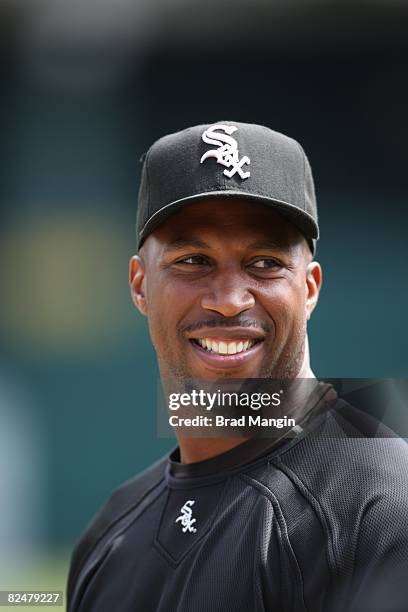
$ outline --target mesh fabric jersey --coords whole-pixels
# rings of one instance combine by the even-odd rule
[[[298,436],[279,441],[252,439],[215,458],[192,464],[181,464],[178,449],[117,489],[85,530],[73,553],[68,585],[68,612],[347,612],[406,612],[408,608],[408,445],[384,426],[337,397],[327,385],[322,387],[318,408]]]

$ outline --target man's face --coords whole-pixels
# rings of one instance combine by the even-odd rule
[[[147,238],[138,257],[132,257],[130,265],[130,277],[132,296],[140,311],[147,315],[151,337],[157,353],[161,376],[201,379],[232,378],[292,378],[298,375],[304,360],[307,321],[317,301],[321,278],[320,266],[312,258],[304,237],[292,224],[266,206],[246,200],[213,198],[188,205],[176,212]]]

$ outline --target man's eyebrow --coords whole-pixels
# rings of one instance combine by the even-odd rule
[[[210,248],[208,244],[198,239],[186,238],[179,238],[174,240],[166,246],[166,252],[169,252],[185,248],[189,248],[194,247],[192,248],[206,249]]]
[[[174,240],[167,245],[165,251],[170,252],[188,248],[209,249],[210,247],[207,243],[201,240],[192,238],[181,238],[181,237]],[[278,250],[286,253],[290,251],[290,246],[276,240],[270,239],[261,239],[247,245],[249,249],[260,250],[264,249],[269,250]]]
[[[291,250],[289,245],[279,241],[271,239],[261,239],[250,244],[249,247],[250,249],[263,250],[261,249],[272,250],[277,250],[287,252]]]

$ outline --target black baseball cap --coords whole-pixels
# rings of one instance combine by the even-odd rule
[[[219,199],[237,197],[255,201],[271,207],[295,225],[304,234],[314,254],[319,233],[316,199],[311,167],[301,145],[295,140],[262,125],[225,121],[221,121],[213,124],[198,125],[165,136],[153,143],[144,158],[138,201],[137,226],[138,247],[140,248],[148,235],[179,208],[196,201],[215,197]]]

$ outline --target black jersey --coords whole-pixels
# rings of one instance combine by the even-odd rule
[[[84,532],[73,553],[68,584],[68,612],[347,612],[408,612],[408,445],[384,427],[343,401],[323,392],[319,406],[323,407],[296,436],[275,442],[264,439],[252,439],[215,458],[192,464],[180,464],[178,449],[117,489]]]

